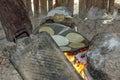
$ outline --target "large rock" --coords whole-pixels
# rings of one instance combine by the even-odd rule
[[[120,34],[114,33],[115,34],[109,33],[102,33],[100,34],[99,34],[95,36],[94,37],[91,42],[91,44],[90,48],[88,52],[88,70],[93,78],[95,79],[93,80],[120,80]]]
[[[11,46],[16,44],[12,43],[9,43],[6,39],[2,38],[0,41],[0,80],[22,80],[22,79],[14,67],[9,60],[10,59],[3,54],[4,48],[8,46],[9,45],[10,46],[11,44]]]
[[[4,49],[4,55],[8,56],[10,60],[10,61],[14,66],[22,78],[24,80],[83,80],[77,74],[74,70],[74,69],[71,65],[66,62],[65,57],[61,51],[59,49],[55,43],[49,35],[45,33],[39,33],[41,34],[33,35],[32,34],[31,38],[27,38],[19,39],[17,43],[17,45],[9,46]]]

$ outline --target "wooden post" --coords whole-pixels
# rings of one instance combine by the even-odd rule
[[[39,0],[34,0],[34,16],[38,16],[39,14]]]
[[[74,0],[68,0],[68,7],[70,7],[73,11],[74,9]]]
[[[103,3],[102,9],[104,9],[108,10],[108,0],[103,0],[102,5]]]
[[[109,0],[109,12],[111,12],[112,13],[114,9],[114,4],[115,0]]]
[[[40,0],[41,2],[40,1],[41,5],[40,3],[41,9],[41,13],[42,15],[47,14],[47,0]]]
[[[55,0],[55,7],[62,6],[62,0]]]
[[[23,1],[25,6],[26,6],[26,0],[21,0]]]
[[[50,11],[53,7],[53,0],[48,0],[48,11]]]
[[[103,0],[94,0],[93,3],[94,8],[95,7],[102,8],[102,4],[103,6],[102,1]]]
[[[86,16],[86,10],[87,12],[86,7],[86,0],[79,0],[79,15],[81,18],[85,18]]]
[[[25,8],[25,6],[22,0],[0,0],[0,20],[3,27],[5,31],[7,39],[10,41],[12,41],[19,37],[20,39],[20,36],[24,36],[22,34],[25,32],[29,34],[32,33],[32,25],[30,20],[28,16],[28,14]]]
[[[86,0],[86,9],[89,10],[92,6],[92,4],[93,0]]]
[[[32,5],[31,0],[26,0],[26,9],[27,9],[30,16],[34,15],[32,13],[32,7],[31,3]]]

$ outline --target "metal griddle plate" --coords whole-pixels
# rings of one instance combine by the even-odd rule
[[[57,44],[60,48],[61,50],[65,52],[65,51],[69,52],[76,51],[81,49],[86,48],[89,46],[89,42],[84,36],[70,28],[66,26],[60,24],[54,23],[49,23],[41,25],[40,26],[36,28],[33,32],[35,34],[41,32],[48,32],[53,38],[56,42]],[[60,36],[64,37],[62,38],[63,40],[62,40],[59,38],[58,40],[55,38],[53,37],[56,36],[58,37]],[[69,44],[63,43],[66,42],[67,42],[67,41],[64,40],[69,39],[68,40],[68,43]],[[61,44],[66,44],[66,45],[61,46],[63,45]],[[52,29],[52,33],[51,31]],[[58,42],[56,41],[58,41],[60,41]]]

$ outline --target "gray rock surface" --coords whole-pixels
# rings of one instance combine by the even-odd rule
[[[71,65],[67,63],[63,54],[59,49],[55,43],[50,36],[46,33],[41,33],[37,35],[33,35],[32,34],[30,38],[23,38],[18,40],[16,44],[10,45],[9,45],[3,49],[3,52],[5,56],[9,57],[9,59],[11,63],[17,71],[23,80],[83,80],[77,74],[74,70],[74,69]],[[15,79],[17,80],[17,75],[15,75],[11,77]],[[8,72],[8,73],[12,74],[9,72]],[[7,70],[10,71],[12,70]],[[5,79],[8,80],[10,79]],[[8,65],[10,65],[9,63]],[[20,80],[19,78],[18,80]]]
[[[22,80],[22,79],[14,67],[10,62],[8,57],[6,57],[3,53],[5,47],[12,45],[14,45],[14,43],[9,43],[6,39],[2,39],[1,41],[0,39],[0,80]]]
[[[120,34],[116,33],[103,33],[99,34],[95,36],[94,37],[91,42],[91,44],[90,48],[88,52],[88,67],[87,67],[89,72],[94,79],[95,80],[120,80]]]

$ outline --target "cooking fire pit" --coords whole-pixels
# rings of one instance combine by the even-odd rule
[[[89,41],[83,36],[79,33],[68,27],[60,24],[54,23],[48,23],[44,24],[40,26],[35,29],[34,34],[36,34],[40,32],[46,32],[50,34],[53,39],[59,47],[61,49],[68,60],[72,65],[75,69],[77,73],[78,72],[84,80],[88,80],[88,77],[86,75],[85,70],[84,70],[87,65],[87,60],[86,53],[88,49],[89,45]]]

